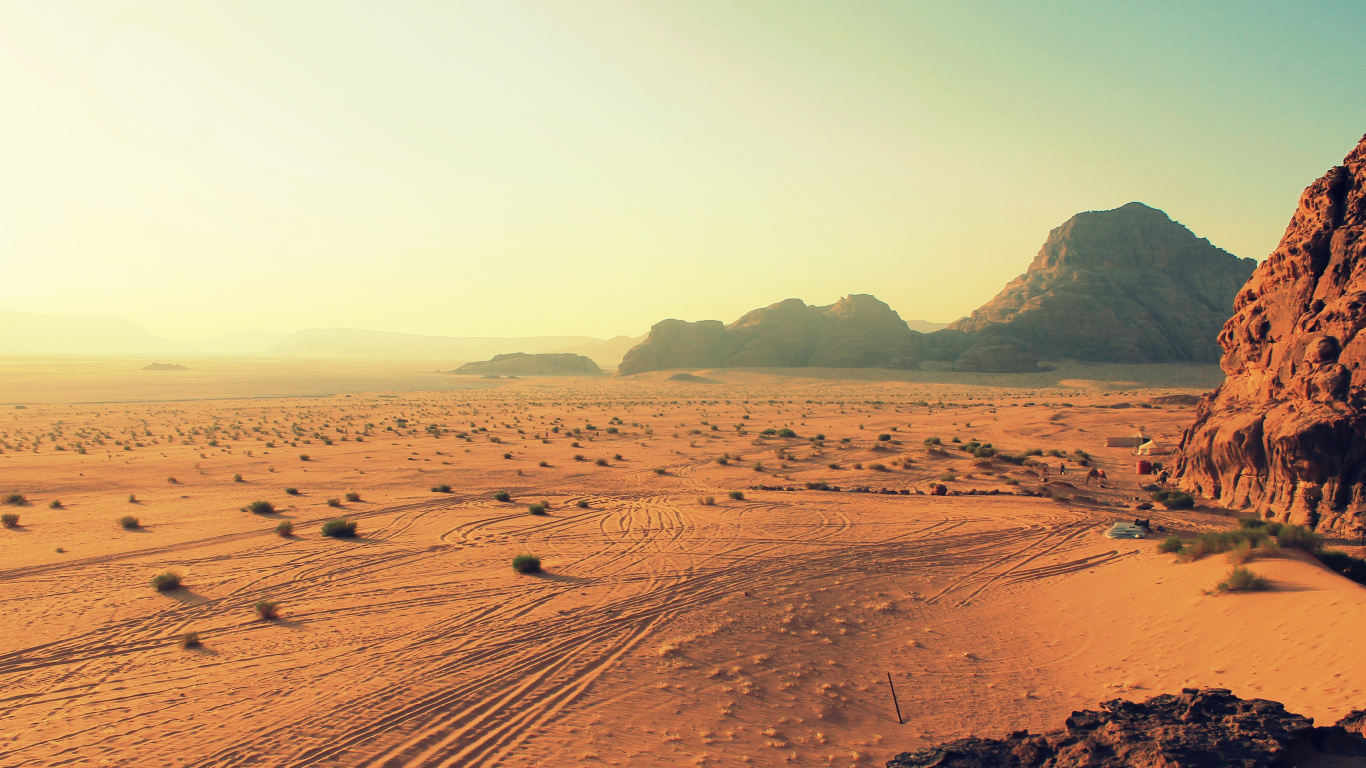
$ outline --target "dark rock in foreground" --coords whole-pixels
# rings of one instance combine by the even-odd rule
[[[1037,736],[1021,730],[1004,739],[963,738],[930,748],[899,754],[887,763],[888,768],[1282,768],[1315,754],[1357,758],[1366,766],[1366,738],[1342,725],[1316,728],[1310,718],[1286,712],[1282,704],[1262,699],[1241,700],[1226,689],[1184,689],[1180,695],[1162,694],[1139,704],[1118,699],[1102,703],[1102,710],[1073,712],[1061,730]]]
[[[451,373],[493,376],[498,375],[521,376],[568,376],[601,375],[602,371],[594,361],[585,356],[569,353],[547,353],[539,354],[512,353],[498,355],[487,361],[467,363],[456,369]]]

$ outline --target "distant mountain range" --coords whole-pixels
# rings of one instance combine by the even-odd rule
[[[113,317],[55,315],[0,311],[0,357],[27,358],[58,356],[185,358],[256,356],[266,358],[391,360],[435,361],[451,363],[484,360],[503,353],[571,353],[586,356],[603,367],[615,368],[625,351],[643,339],[623,336],[605,340],[589,336],[479,337],[432,336],[343,328],[314,328],[291,333],[247,331],[191,342],[177,342],[154,335],[130,321]]]
[[[1039,360],[1072,360],[1131,363],[1218,362],[1218,333],[1233,311],[1234,298],[1257,264],[1217,248],[1159,210],[1134,202],[1113,210],[1080,213],[1053,231],[1027,270],[987,304],[950,326],[926,327],[905,322],[886,304],[869,295],[851,295],[825,308],[790,299],[748,313],[728,325],[715,320],[692,322],[670,319],[655,323],[645,341],[628,351],[617,370],[624,375],[656,370],[731,367],[875,367],[917,369],[924,363],[951,367],[958,372],[1036,372]]]

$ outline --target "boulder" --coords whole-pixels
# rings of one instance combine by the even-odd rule
[[[1226,381],[1197,405],[1194,423],[1184,432],[1174,474],[1181,488],[1219,500],[1225,506],[1254,510],[1261,515],[1344,535],[1360,534],[1366,523],[1366,334],[1358,333],[1366,324],[1366,141],[1365,137],[1346,159],[1305,190],[1278,247],[1259,267],[1236,298],[1233,316],[1219,335]]]

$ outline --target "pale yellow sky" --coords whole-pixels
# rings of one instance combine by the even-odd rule
[[[733,319],[748,309],[793,296],[824,304],[850,292],[874,293],[909,318],[949,321],[968,312],[1023,270],[1050,230],[1078,211],[1146,201],[1239,256],[1261,257],[1275,245],[1301,188],[1341,158],[1366,128],[1361,40],[1366,14],[1358,4],[1209,3],[1188,11],[1171,4],[682,2],[58,2],[0,2],[0,169],[0,309],[123,316],[169,338],[190,339],[242,330],[342,326],[449,335],[638,334],[663,317]]]

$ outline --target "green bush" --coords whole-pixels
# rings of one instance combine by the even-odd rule
[[[262,500],[257,500],[240,509],[245,512],[250,512],[256,514],[274,514],[276,510],[271,502]]]
[[[300,494],[299,489],[292,487],[287,487],[283,490],[287,495],[296,496]]]
[[[530,505],[528,509],[530,514],[535,515],[544,515],[548,514],[546,504],[542,503],[535,503]]]
[[[182,578],[180,574],[172,571],[166,571],[153,577],[151,581],[154,588],[160,592],[167,592],[176,590],[180,588],[182,584]]]
[[[778,437],[785,438],[794,438],[798,436],[792,429],[788,428],[783,428],[777,432]]]
[[[233,474],[233,481],[239,483],[245,482],[240,474]]]
[[[64,509],[62,502],[55,499],[48,504],[49,508],[56,509]]]
[[[1366,560],[1348,554],[1338,550],[1325,550],[1319,552],[1317,557],[1326,567],[1358,583],[1366,584]]]
[[[577,508],[585,509],[590,507],[589,501],[585,500],[580,500],[575,503]]]
[[[734,490],[729,492],[728,496],[732,500],[740,501],[745,499],[745,495],[742,491]]]
[[[663,476],[668,474],[668,470],[662,467],[658,467],[653,470],[655,474]]]
[[[13,505],[17,506],[26,504],[27,500],[25,495],[21,493],[10,493],[3,498],[3,503],[7,505]]]
[[[1283,548],[1293,548],[1312,553],[1317,552],[1323,548],[1323,538],[1306,527],[1295,525],[1284,525],[1276,536],[1277,545]]]
[[[14,513],[6,513],[0,516],[0,524],[5,528],[14,528],[18,526],[19,522],[19,515]]]
[[[1183,542],[1179,537],[1172,535],[1163,540],[1158,546],[1157,552],[1167,554],[1180,552],[1183,546]]]
[[[717,457],[714,461],[718,464],[723,465],[729,465],[729,459],[726,455],[721,457]]]
[[[439,484],[431,487],[431,492],[438,493],[451,493],[451,486],[447,484]]]
[[[1150,498],[1155,502],[1163,504],[1168,509],[1191,509],[1194,505],[1194,499],[1190,495],[1180,491],[1172,490],[1157,490],[1150,493]]]
[[[598,458],[595,462],[596,466],[604,467],[609,466],[609,462],[604,458]]]
[[[278,536],[283,537],[291,537],[293,534],[293,523],[287,520],[281,522],[276,526],[275,530]]]
[[[882,442],[887,442],[891,441],[892,437],[890,433],[882,433],[877,436],[877,441]]]
[[[1215,586],[1221,592],[1250,591],[1264,591],[1270,589],[1270,582],[1266,579],[1245,567],[1237,566],[1232,568],[1226,578]]]
[[[698,498],[698,503],[705,506],[713,506],[715,503],[715,498],[712,496],[707,496]]]
[[[134,530],[140,528],[140,522],[138,518],[130,515],[121,517],[118,521],[118,523],[124,530]]]
[[[326,502],[329,507],[337,508],[342,506],[340,498],[333,497],[326,500]]]
[[[263,599],[256,602],[253,607],[254,612],[258,618],[263,621],[270,621],[279,618],[279,602],[266,600]]]
[[[356,492],[347,492],[344,497],[347,502],[353,503],[358,502],[362,500],[360,494]]]
[[[512,566],[517,572],[524,574],[541,573],[541,560],[535,555],[524,554],[513,557]]]
[[[197,632],[191,631],[181,635],[178,642],[179,646],[183,649],[191,649],[200,647],[202,644],[201,640]]]
[[[310,461],[310,456],[307,454],[299,454],[299,460],[305,462]]]
[[[321,534],[326,537],[339,538],[356,538],[358,522],[344,519],[333,519],[324,523],[321,529]]]
[[[495,500],[501,502],[511,502],[511,496],[509,492],[505,491],[500,491],[494,495]]]

